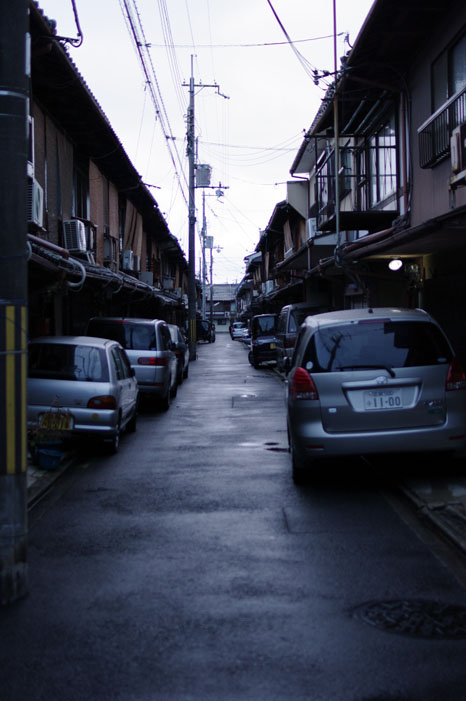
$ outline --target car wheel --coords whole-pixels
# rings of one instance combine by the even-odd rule
[[[160,406],[162,411],[166,411],[170,408],[171,398],[171,393],[169,388],[165,396],[160,401]]]
[[[291,444],[291,452],[292,474],[292,478],[295,485],[299,486],[307,484],[309,481],[309,468],[305,461],[297,455],[295,448]]]
[[[121,430],[120,421],[117,426],[116,431],[111,440],[105,443],[106,451],[108,454],[113,455],[117,453],[119,449]]]

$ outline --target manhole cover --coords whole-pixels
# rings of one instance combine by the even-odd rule
[[[394,600],[396,601],[373,602],[365,604],[357,608],[354,612],[357,618],[370,625],[388,631],[399,634],[432,639],[461,639],[466,638],[466,607],[430,601],[418,600]]]

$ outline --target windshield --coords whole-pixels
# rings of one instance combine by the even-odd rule
[[[89,324],[87,331],[88,335],[118,341],[126,350],[157,350],[154,324],[134,323],[117,321],[113,322],[92,320]]]
[[[303,366],[313,372],[324,372],[378,367],[399,368],[443,364],[451,361],[452,355],[449,345],[439,328],[428,322],[400,322],[382,321],[366,322],[320,328],[312,335],[303,359]]]
[[[271,335],[275,333],[276,321],[276,316],[261,316],[253,319],[253,332],[254,336]]]
[[[77,381],[100,382],[108,381],[109,378],[105,352],[101,349],[88,346],[57,344],[37,343],[30,346],[28,355],[29,361],[29,377]]]

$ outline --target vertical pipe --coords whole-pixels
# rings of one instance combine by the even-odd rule
[[[0,605],[8,604],[27,594],[27,471],[26,398],[27,240],[27,177],[29,82],[30,74],[27,55],[28,0],[0,0],[0,43],[2,58],[0,62],[0,337]]]

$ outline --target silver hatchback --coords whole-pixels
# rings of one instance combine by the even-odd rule
[[[293,478],[297,484],[311,474],[312,463],[315,459],[341,456],[433,451],[453,454],[465,448],[466,412],[466,376],[445,335],[434,319],[426,311],[385,308],[373,308],[324,313],[308,317],[301,327],[286,386],[288,439],[292,458]]]
[[[105,317],[94,317],[88,321],[87,332],[90,335],[116,340],[122,345],[126,352],[136,376],[141,394],[155,400],[163,410],[168,410],[171,398],[175,396],[177,391],[177,362],[175,350],[167,323],[160,319]]]
[[[28,407],[27,411],[28,429],[46,435],[58,430],[63,437],[76,438],[86,436],[92,436],[104,441],[112,453],[118,449],[121,430],[126,428],[133,432],[136,428],[138,393],[137,382],[127,357],[122,347],[114,341],[83,336],[58,336],[35,338],[29,345],[28,396]]]

